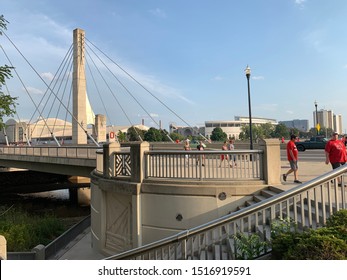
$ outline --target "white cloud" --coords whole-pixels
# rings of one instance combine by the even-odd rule
[[[153,15],[159,18],[165,18],[167,17],[165,12],[162,10],[158,8],[148,11]]]
[[[150,113],[150,115],[152,118],[159,117],[159,114],[155,113]]]
[[[301,9],[305,8],[304,7],[304,3],[305,5],[306,0],[295,0],[295,4]]]
[[[54,75],[52,73],[48,72],[44,73],[41,73],[41,77],[46,80],[48,81],[52,81],[54,77]]]
[[[253,76],[252,79],[255,80],[264,80],[264,77],[262,76]]]
[[[318,52],[322,52],[326,49],[325,48],[324,44],[326,35],[326,30],[322,29],[319,29],[315,30],[306,35],[306,36],[304,39],[306,42]]]
[[[23,89],[23,90],[28,92],[30,94],[42,95],[45,93],[41,90],[33,87],[28,86],[24,88]]]
[[[225,79],[223,77],[219,76],[215,76],[215,77],[211,79],[214,81],[219,81]]]

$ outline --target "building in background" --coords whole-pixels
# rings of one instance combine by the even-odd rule
[[[177,126],[176,124],[172,123],[169,126],[169,133],[177,133],[183,135],[185,138],[190,136],[194,137],[198,137],[201,133],[201,135],[205,135],[205,127],[191,127]]]
[[[280,124],[284,124],[287,128],[291,129],[293,128],[303,132],[308,132],[309,130],[309,121],[307,120],[293,119],[295,120],[285,121],[279,121]]]
[[[317,122],[317,120],[320,127],[320,128],[333,129],[331,130],[338,132],[336,133],[342,134],[343,133],[342,128],[342,115],[335,115],[332,110],[327,110],[321,109],[321,110],[313,112],[314,127],[316,127]]]
[[[213,130],[217,127],[219,127],[226,133],[228,138],[232,138],[239,139],[239,136],[241,132],[241,127],[245,125],[249,125],[249,117],[235,116],[233,121],[205,121],[205,136],[209,139],[211,135]],[[276,120],[274,119],[261,118],[257,117],[252,117],[252,125],[257,125],[269,123],[273,125],[277,125],[278,124]]]

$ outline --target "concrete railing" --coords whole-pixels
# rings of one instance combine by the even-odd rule
[[[58,147],[54,146],[0,146],[0,155],[13,155],[28,156],[51,157],[69,158],[88,159],[95,159],[96,155],[95,153],[96,149],[100,149],[100,147],[75,146]]]
[[[259,150],[236,150],[232,151],[212,150],[197,151],[161,150],[149,150],[149,143],[146,142],[129,144],[130,148],[123,148],[117,143],[104,144],[103,151],[97,151],[97,166],[96,171],[103,174],[104,178],[127,179],[133,182],[140,182],[144,179],[206,180],[217,180],[221,181],[240,180],[263,180],[268,184],[272,184],[279,183],[280,175],[280,155],[279,144],[277,140],[268,139],[259,142]]]

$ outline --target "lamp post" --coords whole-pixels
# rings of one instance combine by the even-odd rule
[[[316,126],[316,132],[318,136],[318,126],[317,128],[318,124],[318,116],[317,105],[318,107],[317,101],[314,102],[316,113],[316,124],[315,128]]]
[[[249,115],[249,122],[250,144],[250,149],[253,150],[253,143],[252,126],[252,120],[251,107],[250,90],[250,80],[251,70],[249,66],[247,64],[246,70],[245,68],[245,73],[247,78],[248,92],[248,97]]]

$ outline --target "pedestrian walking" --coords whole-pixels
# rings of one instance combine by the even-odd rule
[[[205,155],[197,155],[196,165],[197,164],[198,166],[199,162],[200,157],[201,158],[202,166],[205,166]],[[204,145],[202,141],[201,140],[197,146],[197,150],[202,151],[203,151],[206,146]]]
[[[302,182],[298,180],[298,151],[295,142],[297,137],[295,136],[297,135],[291,135],[290,140],[290,142],[289,140],[286,147],[287,153],[287,158],[288,160],[290,165],[290,169],[286,173],[282,175],[283,180],[286,181],[289,174],[294,173],[294,183],[296,183],[301,184]]]
[[[226,160],[229,164],[229,156],[226,154],[222,154],[221,157],[221,161],[219,167],[221,167],[223,161]],[[222,150],[228,150],[227,141],[224,141],[222,148]],[[231,163],[230,166],[231,167],[232,167]]]
[[[234,143],[234,139],[230,138],[229,141],[227,148],[228,146],[228,150],[234,150],[235,148]],[[230,160],[232,163],[230,167],[235,166],[235,167],[237,166],[236,159],[236,155],[230,155]]]
[[[190,151],[191,149],[189,140],[187,139],[184,144],[184,150],[186,151]],[[189,162],[189,155],[187,154],[185,154],[185,164],[188,164]]]
[[[327,164],[331,163],[333,169],[335,169],[345,164],[347,160],[346,151],[346,147],[343,141],[339,140],[338,137],[338,133],[334,132],[331,137],[331,138],[327,143],[325,147],[326,160],[325,163]],[[339,176],[338,180],[338,184],[341,185],[341,179]]]

